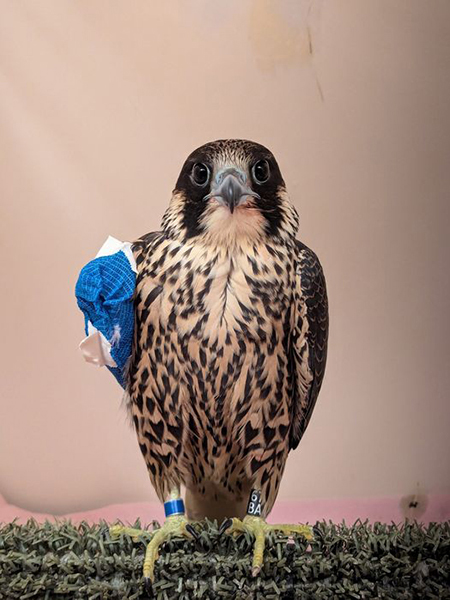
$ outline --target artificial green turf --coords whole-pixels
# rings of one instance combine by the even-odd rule
[[[293,600],[356,599],[417,600],[450,598],[450,522],[423,527],[414,523],[402,526],[358,523],[351,527],[321,522],[314,527],[314,539],[309,543],[300,537],[295,536],[295,544],[288,544],[285,535],[270,533],[267,542],[263,572],[256,579],[251,578],[252,537],[245,534],[236,539],[226,535],[219,536],[217,522],[205,521],[195,525],[201,534],[199,540],[177,538],[167,542],[162,548],[156,568],[152,595],[159,600],[179,599],[289,599]],[[0,526],[0,599],[130,599],[146,598],[141,575],[145,544],[149,535],[135,542],[125,535],[111,540],[108,524],[75,526],[68,522],[39,525],[31,520],[26,525],[8,524]]]

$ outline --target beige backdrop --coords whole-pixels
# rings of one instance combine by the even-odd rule
[[[0,0],[0,104],[1,268],[0,490],[9,500],[29,508],[60,512],[154,497],[136,441],[121,405],[121,391],[110,374],[84,363],[77,347],[83,335],[83,318],[76,305],[73,288],[80,268],[95,255],[108,234],[130,240],[157,228],[184,159],[193,148],[209,140],[226,137],[247,137],[269,146],[276,155],[301,218],[301,239],[318,252],[326,272],[331,310],[329,362],[323,390],[309,428],[298,450],[290,456],[279,496],[289,498],[394,495],[414,492],[418,481],[425,492],[450,492],[448,263],[449,207],[450,3],[446,0],[226,1]]]

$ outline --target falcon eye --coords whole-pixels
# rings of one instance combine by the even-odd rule
[[[198,185],[203,187],[208,183],[210,174],[210,170],[205,164],[201,163],[196,163],[193,167],[191,175],[191,179]]]
[[[252,171],[253,178],[257,184],[262,184],[267,182],[270,176],[270,169],[269,164],[267,160],[260,160],[253,166]]]

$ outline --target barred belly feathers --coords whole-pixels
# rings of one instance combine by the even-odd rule
[[[128,372],[128,403],[151,481],[161,501],[166,501],[173,487],[185,486],[187,515],[193,519],[243,516],[251,489],[261,490],[262,516],[268,515],[275,501],[289,451],[297,446],[309,421],[322,383],[326,359],[328,316],[325,281],[317,256],[297,239],[298,215],[289,199],[276,159],[264,146],[243,140],[226,140],[209,143],[193,152],[184,164],[159,232],[147,234],[133,244],[138,270],[135,303],[135,340]]]

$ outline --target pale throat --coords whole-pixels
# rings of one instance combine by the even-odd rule
[[[237,206],[232,214],[228,207],[220,205],[216,203],[212,203],[205,211],[201,219],[201,224],[203,231],[202,237],[204,241],[220,245],[225,245],[229,246],[254,244],[263,240],[266,236],[266,219],[257,208],[247,205]]]

